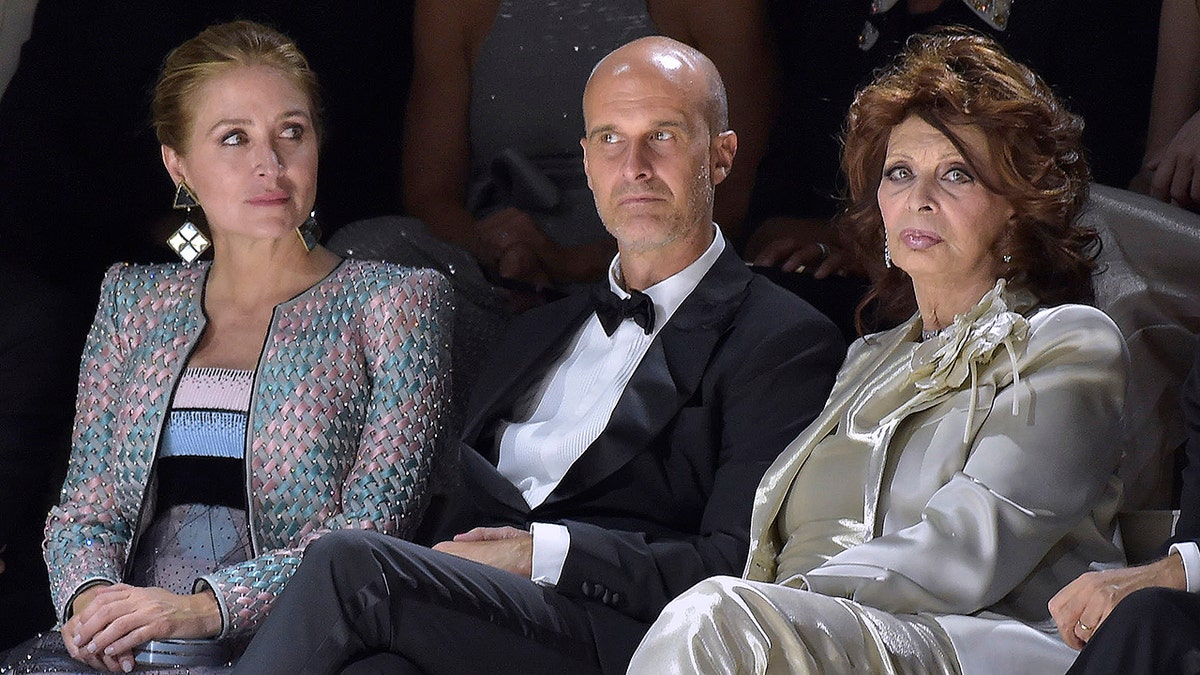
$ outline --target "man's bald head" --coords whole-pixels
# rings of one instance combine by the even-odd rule
[[[638,39],[610,53],[594,68],[583,95],[585,134],[581,141],[585,171],[601,220],[617,240],[624,280],[640,290],[675,273],[697,259],[714,239],[712,216],[715,187],[729,175],[737,147],[736,133],[728,129],[726,96],[714,64],[697,50],[666,37]]]
[[[702,109],[703,117],[712,136],[728,129],[728,105],[726,91],[717,68],[709,58],[689,45],[664,36],[650,36],[635,40],[616,49],[603,58],[593,69],[584,92],[585,102],[596,78],[619,77],[625,75],[657,76],[674,84],[695,97],[694,103]]]

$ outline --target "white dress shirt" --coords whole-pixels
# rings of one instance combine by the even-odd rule
[[[684,269],[644,290],[654,304],[655,322],[649,335],[633,321],[622,321],[611,337],[606,335],[594,312],[587,318],[562,355],[548,370],[541,382],[514,405],[513,419],[501,422],[496,435],[499,448],[498,470],[519,489],[530,508],[538,506],[552,493],[570,467],[599,436],[606,427],[619,398],[657,334],[703,278],[725,248],[725,241],[715,224],[713,241],[701,256]],[[530,527],[533,538],[532,580],[550,587],[558,583],[569,546],[569,531],[562,525],[535,523]],[[631,296],[622,287],[619,253],[609,267],[609,282],[612,292],[623,299]]]
[[[1200,592],[1200,549],[1195,542],[1183,542],[1170,545],[1169,552],[1178,553],[1181,557],[1186,579],[1187,591],[1193,593]]]

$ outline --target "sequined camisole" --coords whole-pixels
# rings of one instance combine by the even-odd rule
[[[191,593],[197,577],[250,558],[252,554],[246,511],[244,453],[253,371],[212,368],[186,368],[173,398],[154,467],[157,485],[151,522],[139,542],[128,580],[137,586],[156,586],[181,594]]]

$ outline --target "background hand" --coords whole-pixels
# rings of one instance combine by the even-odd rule
[[[488,271],[502,278],[525,283],[537,288],[566,283],[589,282],[602,277],[615,252],[615,243],[610,239],[572,246],[560,245],[543,232],[529,214],[510,206],[478,221],[472,253]]]
[[[1146,170],[1150,172],[1149,185],[1149,194],[1160,200],[1172,202],[1182,207],[1194,210],[1200,207],[1200,112],[1196,112],[1188,119],[1165,147],[1146,164]]]
[[[1048,603],[1048,607],[1063,639],[1068,645],[1077,650],[1083,647],[1119,602],[1134,591],[1151,586],[1186,589],[1186,581],[1181,557],[1176,553],[1154,563],[1136,567],[1102,570],[1085,573],[1060,590]]]
[[[514,207],[508,207],[495,212],[476,222],[476,243],[472,252],[486,267],[495,273],[497,262],[505,250],[511,246],[522,245],[538,252],[550,240],[538,227],[530,214]]]
[[[838,245],[838,239],[830,223],[826,220],[783,217],[774,217],[766,220],[752,235],[746,246],[746,259],[759,266],[776,267],[786,272],[811,270],[816,278],[821,279],[835,273],[843,272],[843,256]]]
[[[496,272],[501,278],[521,282],[529,285],[536,289],[544,288],[550,285],[550,276],[535,251],[525,243],[518,243],[509,246],[503,250],[496,263]]]
[[[527,531],[511,527],[477,527],[465,533],[456,535],[453,540],[436,544],[433,549],[475,561],[528,578],[532,576],[532,535]]]

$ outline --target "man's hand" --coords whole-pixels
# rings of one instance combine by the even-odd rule
[[[511,527],[477,527],[467,532],[456,535],[452,540],[436,544],[433,549],[508,571],[526,578],[532,578],[532,535],[527,531]]]
[[[215,636],[220,630],[221,618],[215,597],[209,592],[186,595],[177,595],[161,588],[144,588],[117,584],[90,588],[80,594],[73,605],[75,612],[62,630],[63,640],[71,656],[97,669],[130,672],[134,666],[133,649],[152,639],[172,638],[203,638]]]
[[[1132,592],[1148,587],[1164,587],[1186,590],[1186,580],[1182,560],[1178,554],[1173,553],[1164,559],[1142,566],[1104,570],[1085,573],[1059,591],[1048,603],[1048,607],[1063,639],[1068,645],[1077,650],[1083,647],[1119,602]]]

